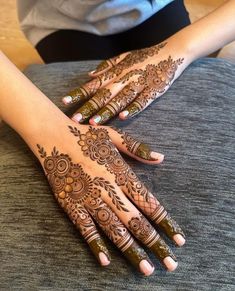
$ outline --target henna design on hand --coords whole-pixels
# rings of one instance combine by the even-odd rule
[[[129,53],[122,61],[115,66],[111,68],[111,69],[104,73],[104,81],[109,80],[122,74],[124,70],[125,70],[139,63],[144,62],[147,58],[152,57],[158,54],[159,50],[163,48],[167,43],[166,42],[157,45],[142,49],[138,50],[134,50]]]
[[[80,113],[82,116],[82,117],[81,121],[85,121],[87,119],[95,113],[101,108],[104,107],[108,100],[110,100],[111,95],[111,91],[110,90],[106,88],[101,88],[103,89],[99,89],[93,97],[77,110],[74,114]]]
[[[143,159],[151,161],[152,160],[153,160],[157,161],[151,157],[151,153],[152,151],[148,145],[142,142],[137,141],[137,140],[127,133],[117,128],[113,127],[112,127],[114,130],[120,134],[123,141],[122,142],[123,145],[126,146],[127,150],[131,153]]]
[[[106,234],[120,249],[133,265],[139,268],[139,264],[144,258],[151,263],[147,255],[141,247],[134,241],[126,227],[122,223],[115,213],[111,209],[102,199],[100,190],[104,189],[112,199],[115,206],[124,211],[129,211],[122,206],[124,205],[120,199],[116,194],[112,185],[102,177],[96,177],[92,179],[89,175],[85,173],[81,165],[73,163],[69,155],[61,153],[54,147],[49,157],[43,147],[37,145],[40,156],[44,159],[43,166],[50,185],[54,193],[56,199],[86,240],[96,257],[98,258],[100,252],[105,253],[109,259],[108,251],[104,243],[96,229],[95,225],[91,217],[92,216]],[[73,131],[78,133],[78,129]]]
[[[133,103],[129,105],[126,109],[129,113],[129,116],[132,116],[143,110],[145,108],[154,100],[155,100],[158,95],[164,93],[171,83],[175,76],[175,72],[177,71],[178,66],[182,64],[184,59],[181,58],[174,61],[170,55],[167,60],[162,61],[157,65],[152,64],[148,64],[144,70],[135,70],[131,71],[126,75],[119,79],[119,81],[124,83],[128,81],[132,76],[138,76],[138,82],[142,87],[144,83],[144,88],[140,95],[135,99]]]
[[[101,165],[104,165],[109,172],[114,175],[116,184],[124,188],[126,193],[145,214],[153,221],[163,229],[171,239],[175,233],[184,234],[180,227],[176,227],[177,223],[175,221],[174,228],[171,222],[167,217],[170,217],[164,207],[160,203],[138,178],[130,167],[125,162],[109,138],[108,131],[103,128],[94,128],[90,126],[88,131],[86,133],[82,133],[75,127],[69,126],[69,129],[73,135],[79,138],[77,142],[85,156]],[[131,138],[129,144],[133,145]]]
[[[113,117],[119,112],[122,110],[135,99],[140,89],[140,87],[136,82],[132,82],[126,86],[113,98],[111,100],[105,107],[101,108],[101,110],[97,113],[101,118],[98,124],[102,124]]]
[[[153,227],[141,213],[140,212],[138,217],[133,217],[129,222],[128,221],[129,229],[135,236],[137,238],[141,241],[149,248],[153,251],[156,256],[160,259],[161,263],[163,263],[164,258],[170,256],[176,261],[176,258],[172,251],[169,247],[156,231]]]

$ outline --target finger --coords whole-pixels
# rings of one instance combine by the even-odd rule
[[[90,215],[84,207],[78,204],[73,205],[69,206],[64,204],[69,204],[69,201],[66,202],[66,193],[67,192],[63,191],[58,194],[58,200],[62,207],[68,215],[85,240],[86,240],[91,250],[101,265],[103,266],[110,265],[111,257],[108,250],[95,225]]]
[[[106,190],[108,193],[108,195],[102,195],[103,200],[107,203],[116,214],[125,226],[131,231],[133,235],[147,247],[151,250],[163,265],[170,271],[175,270],[178,264],[176,258],[171,250],[157,232],[154,228],[147,220],[131,202],[127,198],[123,193],[119,187],[113,187],[113,190],[106,186]],[[121,180],[116,177],[116,183],[117,181],[120,185],[120,181],[125,184],[123,177]],[[128,177],[128,169],[127,167],[126,177]],[[121,207],[117,207],[118,205],[122,205]]]
[[[119,116],[122,120],[130,118],[136,115],[141,112],[146,108],[158,97],[163,94],[157,93],[159,92],[152,91],[148,88],[145,88],[139,95],[130,105],[126,107],[124,111],[120,112]]]
[[[108,128],[110,137],[112,141],[119,150],[130,156],[135,159],[147,164],[158,164],[162,162],[165,156],[161,154],[154,151],[146,144],[137,140],[127,133],[119,129],[115,128]]]
[[[76,122],[80,122],[80,123],[86,120],[91,117],[98,111],[108,103],[124,86],[125,85],[119,84],[110,84],[105,87],[98,90],[95,95],[76,111],[72,117],[72,120]]]
[[[137,86],[133,80],[131,83],[126,86],[113,98],[111,100],[105,107],[101,108],[101,110],[94,116],[89,120],[90,124],[94,125],[103,124],[116,115],[134,100],[138,94],[142,89],[142,86]]]
[[[123,189],[126,194],[142,212],[154,222],[165,234],[179,246],[182,246],[185,242],[185,236],[183,231],[180,227],[175,220],[172,219],[165,209],[156,198],[145,186],[132,171],[130,168],[132,175],[128,175],[128,182]]]
[[[127,229],[120,220],[117,216],[107,204],[102,200],[101,195],[101,190],[97,188],[94,188],[92,193],[85,202],[85,206],[94,219],[109,238],[123,253],[128,260],[139,270],[146,275],[150,275],[154,270],[153,265],[145,252],[134,240]]]
[[[98,89],[102,86],[102,81],[100,77],[97,77],[90,81],[80,87],[74,89],[67,94],[67,96],[63,97],[62,100],[65,105],[76,103],[78,103],[78,104],[85,101],[91,96],[95,94]]]
[[[111,58],[107,60],[102,61],[96,68],[95,70],[88,73],[90,77],[95,77],[107,71],[111,68],[118,64],[121,61],[125,58],[128,53],[129,52],[127,52],[118,56]]]

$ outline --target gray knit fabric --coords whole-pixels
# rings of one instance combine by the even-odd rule
[[[150,144],[153,149],[165,154],[164,164],[157,166],[143,165],[131,159],[127,159],[138,175],[157,196],[182,227],[187,235],[187,244],[182,248],[176,248],[169,242],[178,258],[179,268],[173,273],[167,273],[150,253],[150,257],[156,265],[156,270],[153,276],[146,278],[136,272],[127,262],[116,248],[107,240],[107,244],[112,254],[112,264],[106,268],[100,267],[84,241],[55,201],[40,166],[20,137],[7,126],[3,126],[0,131],[0,290],[69,290],[94,291],[115,290],[161,291],[175,290],[184,291],[207,290],[220,291],[235,290],[235,280],[234,233],[235,229],[234,210],[235,168],[234,156],[235,150],[235,66],[223,60],[203,59],[191,65],[165,95],[144,112],[127,122],[112,122],[117,126],[122,127],[128,132]],[[46,95],[53,99],[60,108],[64,109],[60,101],[61,96],[86,80],[86,71],[95,67],[95,62],[70,63],[32,66],[27,69],[26,74]]]

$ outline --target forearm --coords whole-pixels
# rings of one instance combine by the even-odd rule
[[[191,61],[193,61],[201,57],[206,56],[216,51],[232,41],[235,40],[235,0],[230,0],[209,14],[183,29],[170,38],[170,41],[179,45],[177,46],[182,46],[185,53]]]
[[[3,53],[0,52],[0,117],[13,128],[27,141],[34,138],[34,132],[36,136],[41,132],[42,135],[45,130],[50,130],[50,126],[52,119],[57,122],[59,127],[60,119],[66,118],[64,114],[29,80],[5,57]]]

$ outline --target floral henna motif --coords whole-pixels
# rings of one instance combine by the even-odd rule
[[[157,65],[150,64],[146,66],[145,70],[136,70],[130,71],[128,75],[118,80],[125,83],[130,77],[135,76],[139,76],[137,81],[142,87],[144,83],[144,88],[140,96],[135,99],[135,100],[127,109],[130,113],[130,115],[133,115],[144,109],[144,108],[160,94],[164,92],[171,83],[174,78],[176,70],[177,70],[178,66],[182,64],[184,59],[173,60],[170,55],[167,60],[162,61]]]

